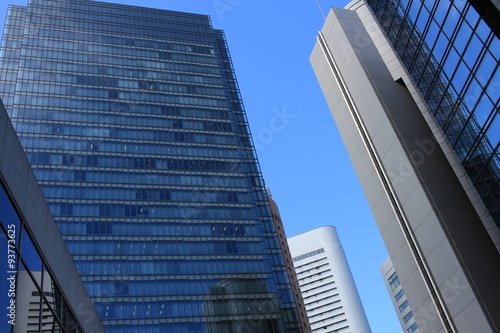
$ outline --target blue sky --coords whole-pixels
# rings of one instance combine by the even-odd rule
[[[337,228],[373,332],[378,333],[400,333],[401,329],[379,271],[379,267],[387,257],[387,253],[357,178],[308,60],[315,42],[315,38],[323,23],[323,16],[315,0],[292,1],[278,0],[268,2],[244,0],[121,0],[112,2],[211,15],[213,27],[225,31],[232,58],[257,150],[263,175],[279,207],[288,237],[325,225],[333,225]],[[5,0],[0,6],[0,19],[3,23],[8,4],[26,5],[27,0]],[[326,14],[330,6],[342,7],[349,1],[333,1],[319,0],[319,5]]]

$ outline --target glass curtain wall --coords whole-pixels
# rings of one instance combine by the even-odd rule
[[[223,32],[212,28],[208,16],[81,0],[32,0],[27,7],[11,6],[4,34],[1,69],[2,98],[71,254],[107,331],[119,332],[298,332],[299,326],[295,306],[239,92]]]
[[[500,229],[500,118],[499,114],[500,102],[500,69],[500,40],[468,1],[366,0],[409,72],[415,84],[419,88],[431,111],[458,156],[496,223]]]

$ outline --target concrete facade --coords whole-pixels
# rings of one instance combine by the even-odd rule
[[[303,333],[311,332],[311,329],[299,284],[297,278],[292,259],[284,228],[279,209],[276,203],[273,199],[271,193],[268,188],[268,197],[271,211],[275,225],[280,245],[291,286],[294,299]]]
[[[288,239],[290,250],[293,257],[293,261],[312,332],[347,332],[370,333],[371,330],[344,252],[334,226],[324,226],[298,235]]]
[[[403,332],[414,333],[420,333],[412,310],[407,299],[405,292],[400,283],[399,278],[389,257],[382,265],[380,269],[384,282],[389,293],[397,316],[400,322]]]
[[[383,33],[362,1],[356,1],[347,6],[352,10],[332,8],[312,53],[310,60],[362,186],[412,309],[421,332],[496,332],[500,326],[500,289],[496,281],[500,281],[500,259],[487,220],[477,195],[467,182],[451,150],[428,113],[424,112],[425,106]]]

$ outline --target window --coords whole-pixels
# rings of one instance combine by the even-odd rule
[[[413,323],[407,330],[408,333],[412,333],[416,331],[418,328],[417,323]]]
[[[405,300],[399,307],[399,311],[402,312],[409,306],[407,305],[409,305],[407,300]]]
[[[395,272],[389,277],[388,281],[392,291],[394,291],[400,284],[399,278],[398,277],[396,273]]]
[[[403,317],[404,322],[407,323],[412,317],[413,319],[413,314],[411,310],[408,314]]]
[[[405,293],[403,289],[401,289],[395,296],[395,300],[398,301],[405,295]]]
[[[293,258],[293,262],[299,261],[304,259],[324,252],[324,250],[322,247],[321,249],[310,252],[307,253]]]

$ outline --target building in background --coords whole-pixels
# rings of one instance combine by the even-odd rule
[[[483,1],[489,17],[483,17],[476,11],[477,1],[415,1],[409,2],[368,0],[351,2],[345,9],[332,8],[319,35],[310,60],[368,200],[419,328],[422,332],[498,332],[500,328],[500,287],[496,281],[500,280],[499,160],[500,116],[498,110],[500,73],[498,69],[500,44],[495,26],[499,21],[498,1]]]
[[[10,6],[4,34],[1,64],[1,96],[55,219],[107,332],[203,332],[207,331],[300,332],[300,326],[289,281],[223,32],[212,28],[209,16],[83,0],[31,0],[27,6]]]
[[[2,313],[0,324],[0,331],[12,333],[41,332],[52,332],[71,333],[75,332],[96,333],[103,333],[104,329],[99,319],[92,303],[50,212],[3,105],[0,100],[0,250],[4,253],[0,281],[0,306]]]
[[[272,197],[271,191],[267,188],[267,192],[271,211],[277,232],[281,250],[284,258],[285,264],[292,289],[293,295],[298,313],[302,331],[304,333],[311,332],[311,329],[300,288],[293,263],[292,256],[289,247],[279,209],[276,203]]]
[[[311,327],[311,332],[346,332],[369,333],[371,330],[344,252],[334,226],[325,226],[288,238],[288,242],[293,259],[293,263]]]
[[[420,333],[414,316],[412,310],[406,297],[405,292],[399,280],[397,273],[392,264],[392,262],[389,257],[382,265],[380,269],[386,287],[391,297],[391,300],[404,333]]]

